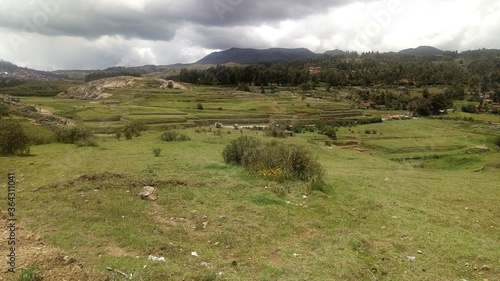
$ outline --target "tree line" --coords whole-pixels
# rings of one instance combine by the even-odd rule
[[[426,56],[404,55],[392,53],[364,53],[360,55],[356,53],[349,53],[339,56],[331,56],[325,55],[312,59],[292,61],[280,61],[250,65],[232,66],[217,65],[206,70],[188,69],[182,69],[177,79],[182,82],[205,85],[212,85],[235,86],[242,83],[251,85],[262,86],[274,85],[283,86],[298,86],[302,84],[323,82],[330,86],[372,86],[376,85],[399,86],[427,86],[444,85],[452,89],[467,87],[470,92],[480,92],[497,91],[500,87],[500,50],[479,50],[460,53],[448,52],[441,56]]]

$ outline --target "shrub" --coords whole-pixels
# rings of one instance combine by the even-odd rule
[[[128,140],[132,139],[133,135],[131,130],[125,129],[124,131],[124,135],[127,140]]]
[[[236,90],[241,91],[251,92],[250,91],[250,89],[248,85],[249,84],[241,83],[237,85]]]
[[[172,142],[173,141],[189,141],[190,139],[187,135],[181,134],[174,130],[170,130],[165,132],[158,138],[162,141]]]
[[[169,142],[177,140],[178,132],[173,130],[170,130],[165,132],[160,136],[160,140],[162,141],[166,141]]]
[[[123,131],[126,132],[130,132],[127,134],[132,135],[137,137],[141,135],[141,132],[146,130],[146,128],[145,124],[141,121],[133,121],[125,126]]]
[[[93,135],[92,131],[86,128],[82,127],[72,127],[68,129],[61,129],[56,132],[56,138],[58,142],[70,144],[76,144],[80,146],[97,146],[97,143],[92,139]]]
[[[325,145],[331,147],[333,145],[333,141],[331,139],[327,139],[326,141],[325,139]]]
[[[371,134],[372,132],[372,131],[367,129],[366,131],[365,129],[365,134]]]
[[[266,175],[277,180],[291,180],[296,179],[304,181],[322,180],[324,172],[321,166],[308,150],[300,146],[273,141],[264,144],[255,138],[246,136],[242,136],[232,142],[223,150],[223,155],[225,163],[241,164],[247,169],[257,173]]]
[[[24,155],[29,154],[30,146],[30,140],[28,136],[24,131],[20,124],[14,120],[10,119],[0,119],[0,155],[8,156],[13,155],[17,153],[24,154]]]
[[[321,133],[322,134],[328,136],[330,139],[335,140],[337,139],[336,134],[336,128],[329,125],[326,125],[322,128]]]
[[[200,110],[204,110],[203,104],[202,103],[198,103],[197,105],[197,109]]]
[[[162,149],[157,147],[158,148],[154,148],[153,151],[154,156],[157,157],[161,154]]]
[[[174,85],[172,81],[168,81],[167,86],[167,88],[171,89],[175,86]]]
[[[470,104],[468,105],[462,106],[461,110],[463,111],[461,112],[473,113],[477,113],[477,107],[474,105]]]
[[[224,148],[223,152],[223,156],[225,163],[230,164],[242,164],[242,161],[250,151],[256,149],[261,146],[261,142],[257,139],[253,137],[247,136],[242,136],[237,139],[233,140]]]
[[[120,139],[122,136],[122,132],[120,131],[118,131],[115,133],[115,138],[116,136],[117,140],[121,140]]]

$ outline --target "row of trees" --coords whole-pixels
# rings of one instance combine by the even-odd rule
[[[235,86],[241,83],[266,86],[270,84],[297,86],[307,82],[325,82],[333,86],[369,86],[381,84],[386,85],[415,85],[419,86],[434,85],[446,85],[452,87],[466,87],[473,92],[482,92],[493,91],[500,88],[500,51],[491,53],[474,56],[468,53],[463,55],[456,54],[457,58],[451,60],[449,56],[439,57],[430,57],[406,56],[394,54],[386,54],[368,53],[355,57],[323,56],[313,59],[294,61],[282,61],[243,66],[229,67],[219,65],[206,70],[182,69],[178,77],[179,81],[195,84]],[[311,67],[319,67],[319,72],[310,71]]]

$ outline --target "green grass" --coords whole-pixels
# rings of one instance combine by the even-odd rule
[[[489,123],[423,119],[387,122],[339,129],[337,143],[353,143],[352,147],[324,146],[324,136],[309,132],[277,141],[306,146],[325,168],[326,192],[308,191],[307,184],[299,182],[279,183],[265,180],[241,167],[223,164],[222,150],[230,141],[242,135],[239,130],[223,129],[220,136],[207,131],[196,132],[196,128],[179,130],[192,139],[185,142],[159,142],[161,132],[151,130],[129,140],[97,136],[98,148],[55,143],[32,146],[30,157],[0,157],[0,175],[15,171],[18,179],[17,210],[24,228],[41,236],[48,246],[59,248],[85,264],[85,268],[99,271],[111,278],[122,278],[105,269],[109,267],[134,275],[134,280],[481,280],[495,280],[500,274],[500,242],[498,170],[500,166],[500,149],[492,143],[500,132],[492,130]],[[129,117],[145,120],[182,117],[199,120],[220,119],[254,119],[260,115],[286,115],[310,109],[311,116],[318,116],[325,108],[345,110],[345,104],[306,100],[302,102],[299,97],[266,95],[259,97],[238,93],[227,99],[218,88],[196,87],[186,93],[158,91],[149,98],[133,97],[124,91],[115,95],[122,102],[114,107],[80,101],[27,98],[30,103],[42,103],[43,107],[59,111],[78,109],[77,113],[88,127],[103,130],[120,128],[121,121],[95,121],[112,116]],[[159,199],[154,202],[140,200],[139,193],[145,184],[158,187]],[[205,108],[221,106],[223,110],[195,110],[197,99],[212,100],[203,103]],[[25,129],[38,134],[51,133],[22,120]],[[268,140],[262,132],[243,130],[243,134]],[[149,255],[166,257],[166,263],[147,260]],[[162,150],[157,158],[151,151],[156,147]],[[367,152],[358,152],[351,147],[365,148]],[[376,134],[365,134],[365,130],[377,130]],[[483,265],[489,265],[492,269],[482,270]],[[163,125],[150,126],[155,129]]]
[[[308,146],[327,170],[327,180],[332,187],[328,193],[314,192],[302,198],[307,189],[300,183],[275,183],[265,181],[239,167],[224,165],[220,154],[224,145],[240,134],[223,135],[222,139],[210,133],[197,134],[188,129],[192,142],[162,143],[156,140],[159,133],[149,132],[129,141],[110,138],[99,138],[99,148],[77,148],[72,145],[53,144],[32,147],[33,156],[26,158],[0,158],[2,173],[15,166],[23,192],[19,194],[19,213],[24,224],[55,246],[84,261],[87,267],[93,267],[104,272],[107,266],[135,274],[137,280],[199,280],[216,276],[218,280],[370,280],[374,276],[379,280],[434,280],[442,278],[476,280],[480,278],[494,278],[499,272],[499,225],[496,218],[500,196],[497,184],[497,168],[488,168],[479,173],[461,168],[460,158],[443,158],[432,167],[418,169],[374,155],[306,143],[307,134],[283,140]],[[142,185],[156,185],[160,196],[158,202],[148,202],[138,199]],[[474,155],[475,165],[486,165],[492,155]],[[148,255],[163,256],[167,259],[165,264],[146,260]],[[493,267],[491,271],[474,271],[473,266],[481,267],[484,262]],[[154,147],[162,147],[162,155],[154,157],[150,150]],[[281,186],[288,190],[283,194],[272,192]],[[432,121],[427,128],[447,121]],[[453,170],[440,168],[448,165],[459,167]],[[416,256],[416,261],[407,262],[407,256]],[[195,257],[190,254],[195,251],[199,256]]]

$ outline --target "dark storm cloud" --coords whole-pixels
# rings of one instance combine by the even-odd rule
[[[175,35],[177,30],[183,26],[192,24],[197,25],[225,27],[258,25],[263,22],[271,23],[290,18],[297,19],[344,3],[347,1],[289,1],[211,0],[162,1],[158,0],[146,1],[136,1],[137,5],[128,5],[123,2],[99,1],[38,0],[36,1],[3,3],[0,13],[0,25],[18,32],[32,32],[52,36],[63,35],[90,38],[96,38],[107,35],[158,41],[170,41]]]

